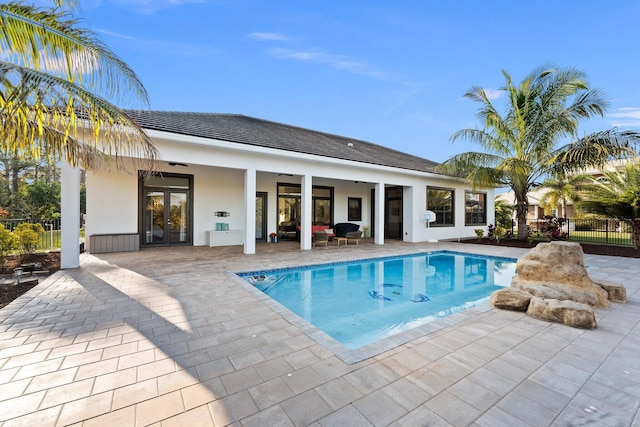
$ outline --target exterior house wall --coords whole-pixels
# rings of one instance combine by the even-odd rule
[[[162,173],[179,173],[193,176],[193,245],[208,245],[208,230],[215,230],[215,222],[226,222],[232,230],[242,230],[244,235],[245,214],[244,179],[246,170],[256,174],[256,192],[267,192],[267,233],[277,232],[277,183],[301,184],[304,175],[312,179],[312,185],[334,187],[334,223],[349,222],[372,228],[371,207],[371,191],[377,183],[403,187],[403,240],[412,242],[474,237],[477,226],[465,226],[465,190],[470,190],[461,181],[440,175],[264,148],[194,137],[156,132],[149,132],[162,159],[158,171]],[[128,174],[116,172],[97,171],[87,173],[87,208],[86,235],[138,233],[138,180],[135,172]],[[425,227],[418,214],[426,210],[426,191],[428,185],[455,189],[455,227]],[[362,221],[348,221],[347,202],[349,197],[362,197]],[[483,190],[487,195],[487,223],[493,223],[493,190]],[[217,210],[231,213],[228,217],[220,218],[213,216]],[[173,166],[167,162],[179,163]]]
[[[85,227],[87,231],[87,237],[91,234],[134,233],[138,233],[138,182],[135,174],[111,173],[103,171],[87,173],[86,182],[87,191],[86,198],[86,205],[87,211]]]

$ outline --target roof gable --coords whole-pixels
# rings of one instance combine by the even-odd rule
[[[140,125],[146,129],[220,140],[243,144],[346,160],[419,171],[435,173],[436,162],[368,142],[264,120],[241,115],[231,114],[176,112],[141,110],[128,110],[127,113]]]

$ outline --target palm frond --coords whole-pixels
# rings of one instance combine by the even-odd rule
[[[591,184],[583,185],[583,191],[587,196],[577,205],[583,210],[587,212],[594,213],[625,220],[638,218],[640,215],[640,169],[636,163],[630,163],[625,165],[622,169],[604,171],[601,177],[591,179]]]
[[[467,152],[452,157],[440,164],[437,168],[438,171],[445,174],[464,178],[472,185],[474,189],[495,186],[500,186],[504,184],[502,173],[498,168],[502,160],[501,157],[485,153],[473,152]]]
[[[550,162],[550,169],[555,173],[567,173],[583,169],[587,167],[601,167],[612,160],[621,159],[627,159],[635,157],[637,148],[640,141],[640,133],[633,131],[619,131],[615,129],[592,133],[575,142],[563,146],[554,152]]]
[[[139,159],[147,162],[145,169],[153,170],[158,153],[143,129],[125,113],[104,99],[65,79],[25,67],[0,61],[0,150],[18,156],[37,156],[39,152],[51,157],[60,155],[73,165],[88,167],[96,164],[98,153],[120,159],[125,156]]]
[[[78,20],[72,19],[68,12],[59,10],[41,9],[21,3],[10,2],[5,4],[0,4],[0,48],[2,59],[16,64],[57,75],[81,85],[108,98],[113,98],[128,102],[133,94],[147,105],[148,94],[135,72],[91,32],[78,26]]]

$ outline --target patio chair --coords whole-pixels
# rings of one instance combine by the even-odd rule
[[[326,248],[328,246],[329,234],[323,231],[320,232],[314,232],[313,235],[313,245],[315,248],[316,244],[324,244]]]
[[[362,231],[359,230],[357,231],[348,232],[344,235],[347,239],[347,244],[351,243],[355,243],[358,245],[361,239],[362,235]]]

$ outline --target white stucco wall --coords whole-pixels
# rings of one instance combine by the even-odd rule
[[[86,198],[87,213],[86,218],[86,231],[87,237],[91,234],[128,233],[138,233],[138,181],[136,176],[122,173],[110,173],[102,171],[87,173],[86,180],[87,191]]]

